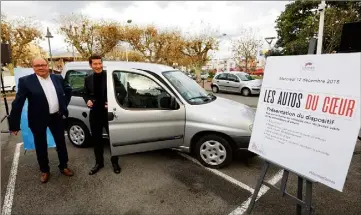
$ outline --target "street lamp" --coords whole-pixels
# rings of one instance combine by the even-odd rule
[[[54,71],[54,66],[52,58],[52,55],[50,42],[50,38],[53,38],[52,34],[50,32],[48,26],[47,29],[47,33],[45,37],[48,38],[49,52],[51,63],[52,67],[51,68],[53,73]]]
[[[125,48],[126,48],[126,60],[128,63],[128,43]],[[132,21],[130,18],[128,21],[127,19],[127,24],[131,24],[132,22]]]
[[[324,23],[325,9],[326,5],[325,1],[321,1],[321,4],[319,4],[318,11],[320,11],[319,29],[318,32],[317,50],[317,54],[321,54],[322,52],[323,34]]]

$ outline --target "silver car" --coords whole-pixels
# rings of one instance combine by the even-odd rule
[[[212,92],[216,93],[219,92],[231,92],[240,93],[244,96],[257,95],[260,93],[261,86],[262,84],[262,80],[256,79],[255,79],[247,73],[238,71],[234,71],[230,72],[224,72],[216,74],[213,79],[211,84]]]
[[[234,101],[217,97],[206,91],[182,72],[171,67],[156,64],[127,62],[110,62],[104,61],[103,66],[107,74],[109,137],[112,154],[119,155],[169,148],[176,148],[193,155],[205,166],[213,168],[220,168],[229,164],[237,150],[247,150],[252,130],[255,112],[252,108]],[[83,98],[84,77],[92,72],[87,62],[72,62],[66,64],[63,73],[66,82],[72,86],[73,93],[69,107],[69,117],[67,121],[67,132],[70,142],[78,147],[82,147],[90,143],[89,111]]]

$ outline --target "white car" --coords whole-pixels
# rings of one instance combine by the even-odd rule
[[[3,76],[4,86],[5,91],[11,91],[15,92],[16,87],[15,78],[14,76]],[[2,92],[2,87],[1,85],[2,83],[0,82],[1,89],[0,89]]]
[[[261,87],[262,83],[262,80],[256,79],[255,79],[247,73],[238,71],[233,71],[231,72],[225,72],[217,73],[213,79],[211,84],[212,92],[215,93],[222,91],[225,92],[235,92],[240,93],[244,96],[249,96],[254,94],[256,95],[260,94]]]
[[[202,80],[204,80],[208,79],[209,75],[207,72],[201,72],[201,76],[200,74]]]

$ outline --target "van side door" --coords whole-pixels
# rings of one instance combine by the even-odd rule
[[[112,155],[119,155],[176,147],[183,145],[184,140],[185,122],[185,108],[181,101],[174,97],[168,88],[152,75],[144,71],[132,69],[113,68],[107,67],[108,105],[109,136]],[[170,100],[176,102],[172,109],[169,104]]]

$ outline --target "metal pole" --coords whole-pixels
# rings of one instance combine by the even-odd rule
[[[52,72],[54,71],[54,66],[52,58],[52,55],[50,42],[50,38],[48,38],[49,52],[51,62]]]
[[[319,6],[320,15],[319,26],[318,36],[317,49],[317,54],[322,54],[322,49],[323,37],[324,21],[325,9],[326,3],[324,2],[327,2],[323,0]]]

